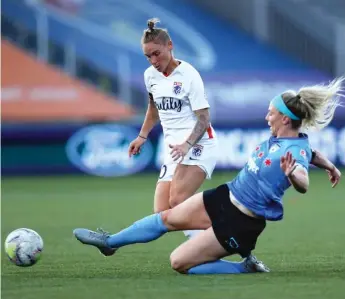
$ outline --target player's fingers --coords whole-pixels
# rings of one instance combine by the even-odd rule
[[[171,155],[174,160],[177,161],[175,159],[179,157],[180,155],[178,151],[174,150],[174,151]]]
[[[290,161],[291,166],[294,166],[296,162],[296,159],[292,159],[291,163]]]
[[[334,188],[338,183],[337,179],[336,181],[332,182],[332,188]]]
[[[135,155],[135,150],[134,146],[131,146],[128,151],[129,157],[131,157],[134,153]]]
[[[181,156],[180,155],[176,155],[175,158],[172,159],[175,161],[177,161]]]
[[[288,156],[288,160],[290,164],[292,160],[292,156],[291,152],[288,152],[287,154]]]

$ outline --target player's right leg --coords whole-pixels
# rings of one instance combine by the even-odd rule
[[[96,232],[81,228],[75,229],[73,233],[75,236],[81,243],[97,247],[106,256],[113,254],[117,248],[136,243],[144,243],[152,241],[160,237],[168,231],[175,231],[187,229],[207,229],[211,224],[210,219],[205,209],[203,201],[203,193],[197,193],[186,201],[172,209],[164,211],[160,213],[153,214],[135,222],[135,223],[116,234],[110,235],[104,232]]]

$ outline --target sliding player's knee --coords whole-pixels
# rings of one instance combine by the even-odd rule
[[[170,256],[170,261],[172,269],[182,274],[186,274],[188,269],[187,268],[188,265],[185,262],[179,255],[173,252]]]

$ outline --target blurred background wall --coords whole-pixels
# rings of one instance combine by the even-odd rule
[[[159,170],[162,159],[162,134],[159,125],[154,129],[140,156],[133,159],[127,158],[127,145],[138,134],[148,102],[142,75],[148,64],[141,50],[140,39],[148,18],[157,17],[161,19],[161,27],[168,28],[175,46],[174,55],[195,65],[203,77],[211,107],[212,122],[219,136],[221,148],[217,169],[236,169],[243,166],[252,148],[269,133],[264,119],[270,99],[284,90],[295,89],[307,84],[326,83],[333,78],[345,74],[345,2],[341,0],[263,0],[101,0],[3,0],[1,14],[1,50],[2,70],[1,91],[2,125],[2,175],[28,174],[87,173],[92,175],[109,176],[127,175],[138,172]],[[345,108],[338,110],[332,125],[319,133],[311,133],[311,143],[339,165],[345,165]]]

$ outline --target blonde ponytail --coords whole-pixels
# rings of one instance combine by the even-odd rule
[[[345,80],[345,77],[341,77],[337,78],[327,85],[316,85],[302,88],[298,91],[297,96],[299,96],[299,101],[301,105],[305,107],[305,117],[302,122],[302,127],[307,128],[314,128],[320,130],[328,125],[332,121],[335,111],[338,106],[342,106],[340,99],[344,96],[344,89],[342,86]]]

